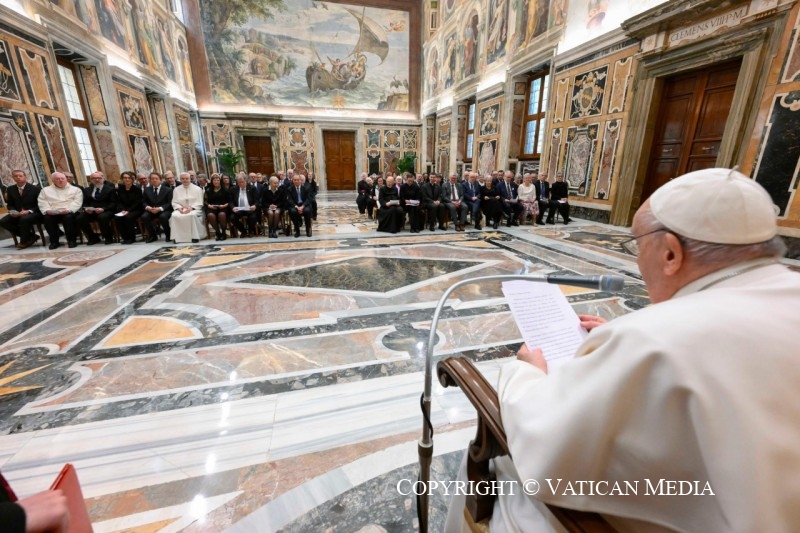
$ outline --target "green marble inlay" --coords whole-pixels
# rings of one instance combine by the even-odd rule
[[[301,268],[293,271],[280,272],[242,281],[246,283],[255,283],[280,286],[303,287],[385,293],[434,278],[476,266],[477,262],[467,261],[361,257],[355,259]]]

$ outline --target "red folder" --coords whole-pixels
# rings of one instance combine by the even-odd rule
[[[60,489],[66,497],[70,518],[68,533],[93,533],[91,521],[85,503],[81,488],[76,471],[72,464],[67,463],[63,468],[52,484],[49,490],[56,490]]]

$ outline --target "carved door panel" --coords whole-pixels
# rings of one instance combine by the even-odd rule
[[[715,166],[730,109],[741,64],[741,58],[700,70],[676,75],[665,79],[646,179],[641,199],[642,203],[658,188],[674,178],[685,173]]]
[[[355,145],[355,133],[347,131],[323,131],[323,138],[327,185],[328,190],[355,190],[356,186]]]
[[[244,139],[244,148],[246,159],[246,167],[248,172],[262,173],[268,178],[274,171],[274,158],[272,144],[272,140],[270,137],[254,136],[246,136]]]

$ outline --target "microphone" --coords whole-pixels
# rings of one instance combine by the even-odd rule
[[[621,290],[624,286],[624,280],[621,276],[613,275],[565,275],[549,274],[545,276],[547,283],[573,286],[612,292]]]

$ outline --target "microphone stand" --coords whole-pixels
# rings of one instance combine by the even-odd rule
[[[443,307],[451,293],[466,285],[480,283],[487,281],[503,281],[520,280],[536,282],[555,283],[587,287],[587,281],[579,276],[575,276],[571,279],[560,277],[551,278],[547,275],[514,274],[510,275],[495,275],[473,278],[458,282],[446,290],[435,307],[433,318],[431,323],[425,362],[425,379],[424,390],[421,400],[421,407],[423,415],[422,435],[418,443],[418,451],[420,470],[419,481],[424,483],[422,493],[417,495],[417,509],[421,533],[427,533],[428,529],[429,499],[428,490],[430,478],[430,469],[433,453],[433,426],[430,420],[431,408],[432,373],[433,357],[438,321]],[[612,276],[599,276],[595,287],[602,290],[608,286]],[[616,279],[617,283],[612,290],[619,290],[621,286],[621,279]]]

